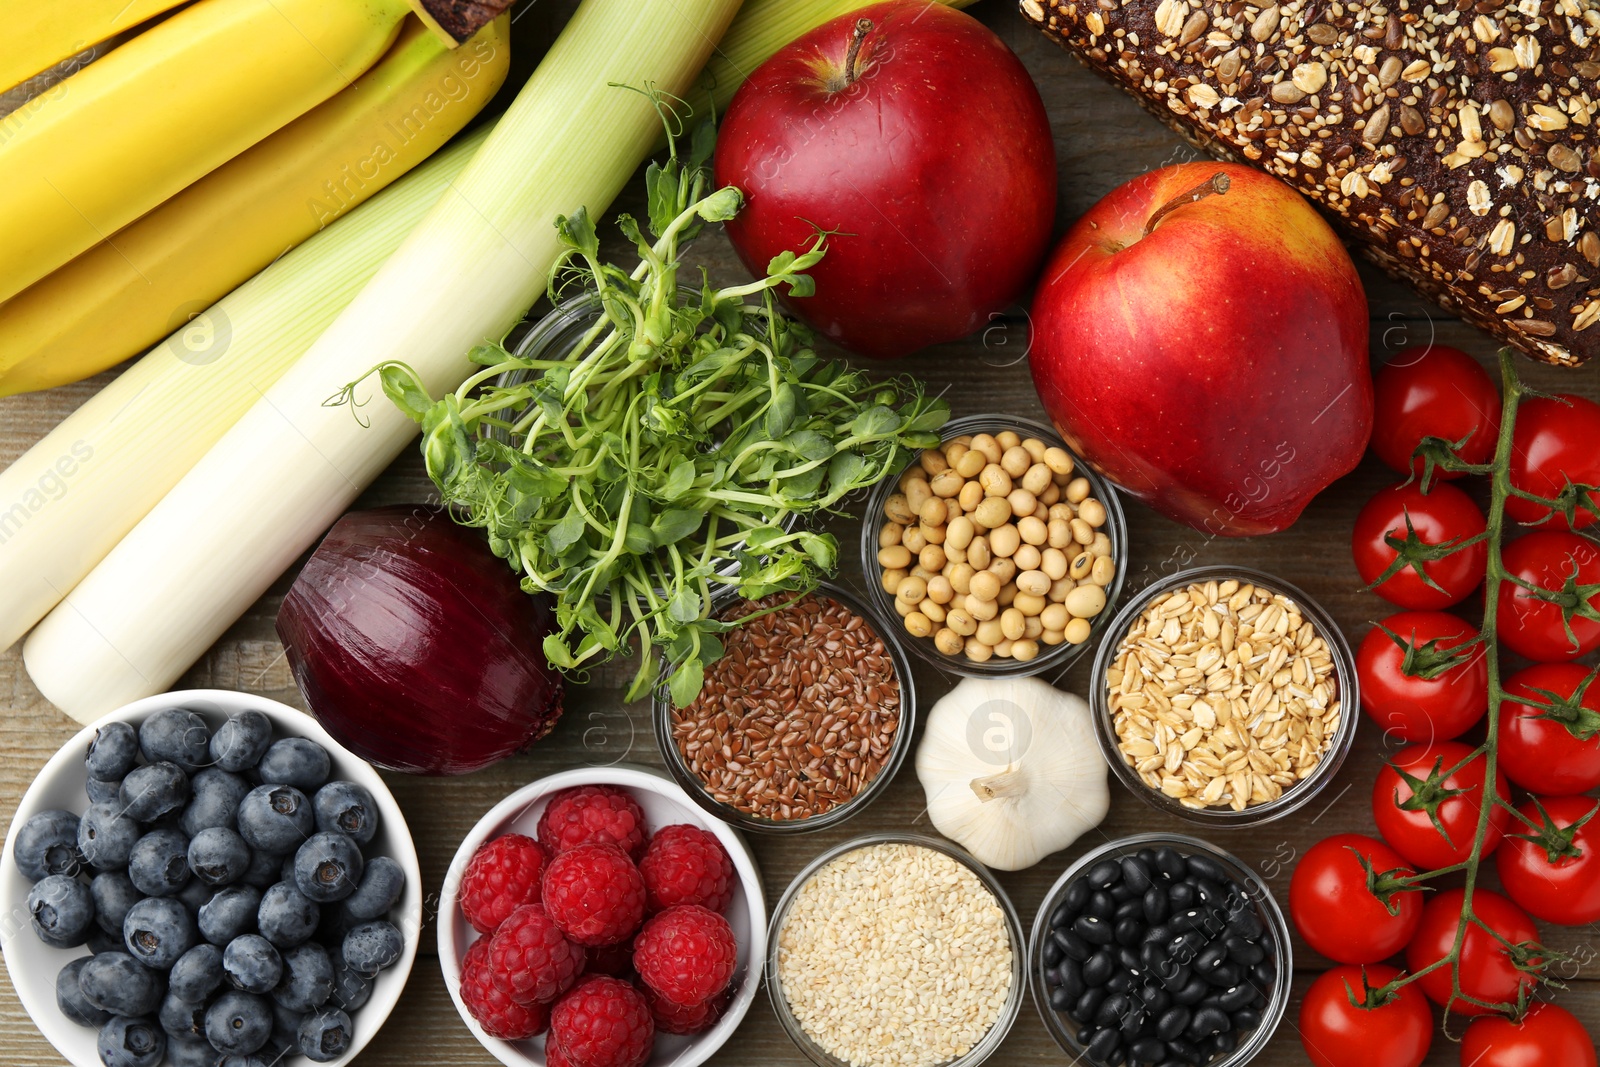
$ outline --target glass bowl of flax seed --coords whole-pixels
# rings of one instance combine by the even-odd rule
[[[654,694],[654,726],[658,746],[669,773],[704,810],[729,823],[752,831],[779,834],[817,830],[839,824],[867,807],[888,786],[912,745],[915,696],[909,660],[896,634],[883,634],[860,598],[826,581],[810,594],[779,593],[754,603],[730,591],[713,598],[712,616],[727,621],[746,620],[723,634],[724,656],[707,666],[702,693],[686,707],[676,707],[663,683]]]

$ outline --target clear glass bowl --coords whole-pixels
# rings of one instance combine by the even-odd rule
[[[824,813],[800,819],[774,820],[747,814],[715,799],[699,776],[688,766],[672,737],[672,703],[664,681],[653,693],[653,723],[657,744],[668,772],[700,807],[728,823],[755,832],[777,834],[805,833],[838,825],[866,808],[888,787],[912,746],[916,707],[915,683],[902,641],[894,631],[886,631],[867,606],[856,595],[835,584],[822,581],[815,591],[817,596],[838,601],[863,618],[882,639],[890,657],[901,692],[900,718],[889,757],[876,775],[854,797]],[[740,598],[735,590],[725,589],[712,598],[711,611],[713,617]],[[664,664],[663,679],[670,673]]]
[[[1127,574],[1128,544],[1125,518],[1117,491],[1070,448],[1051,426],[1028,418],[1001,414],[982,414],[950,420],[941,431],[942,442],[964,435],[1010,430],[1064,449],[1074,456],[1075,472],[1089,479],[1092,497],[1104,505],[1108,518],[1101,529],[1110,537],[1116,572],[1106,591],[1106,605],[1092,622],[1090,635],[1083,643],[1041,647],[1039,656],[1027,661],[996,657],[980,663],[963,655],[945,655],[936,648],[931,638],[915,638],[906,633],[890,595],[883,590],[880,578],[883,568],[877,563],[879,531],[883,522],[883,509],[888,497],[897,491],[899,478],[916,460],[879,482],[870,492],[862,525],[861,556],[865,587],[879,624],[905,636],[905,642],[916,655],[939,669],[970,678],[1031,676],[1065,669],[1097,644],[1114,612]]]
[[[1287,1010],[1294,966],[1288,925],[1268,886],[1255,872],[1232,855],[1198,838],[1178,834],[1144,833],[1115,840],[1090,851],[1068,867],[1047,892],[1035,918],[1030,936],[1027,968],[1033,999],[1047,1031],[1073,1062],[1090,1065],[1083,1046],[1076,1039],[1077,1022],[1049,1006],[1049,987],[1045,979],[1044,942],[1050,931],[1049,918],[1072,883],[1098,862],[1132,855],[1145,848],[1171,847],[1185,855],[1200,854],[1214,859],[1243,889],[1256,906],[1257,915],[1273,938],[1274,979],[1260,1025],[1243,1037],[1234,1052],[1215,1058],[1204,1067],[1242,1067],[1264,1051]]]
[[[964,1055],[945,1062],[937,1067],[974,1067],[990,1057],[1007,1037],[1019,1013],[1027,980],[1025,964],[1026,949],[1025,936],[1019,917],[1008,896],[991,873],[971,855],[947,841],[910,833],[884,832],[860,836],[829,849],[810,862],[789,884],[773,910],[767,946],[766,980],[770,999],[781,1027],[798,1048],[818,1067],[850,1067],[847,1062],[823,1050],[803,1029],[792,1012],[782,988],[778,965],[779,938],[798,892],[815,873],[840,856],[861,848],[884,844],[907,844],[929,848],[951,857],[974,872],[999,905],[1004,915],[1012,949],[1011,983],[1005,1003],[990,1030]]]
[[[1351,749],[1360,715],[1357,675],[1352,651],[1340,628],[1321,606],[1298,588],[1274,576],[1249,568],[1227,564],[1186,569],[1153,583],[1125,604],[1111,621],[1093,663],[1089,695],[1099,746],[1114,775],[1131,791],[1160,810],[1188,821],[1219,827],[1238,828],[1265,824],[1300,810],[1321,794],[1333,781]],[[1193,584],[1236,579],[1287,597],[1299,606],[1303,617],[1314,624],[1330,648],[1337,677],[1341,714],[1338,728],[1329,747],[1312,773],[1285,790],[1277,799],[1235,811],[1228,807],[1190,808],[1146,785],[1120,752],[1108,700],[1108,689],[1104,681],[1118,646],[1135,621],[1150,604],[1179,589]]]

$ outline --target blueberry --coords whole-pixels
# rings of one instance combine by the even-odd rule
[[[286,1049],[288,1055],[298,1055],[298,1033],[300,1025],[310,1013],[296,1011],[274,1000],[272,1007],[273,1019],[273,1033],[267,1048],[263,1050],[262,1055],[275,1046]]]
[[[204,1034],[206,1007],[203,1002],[190,1001],[176,995],[169,991],[158,1012],[157,1020],[164,1032],[170,1037],[202,1038]]]
[[[312,798],[318,830],[342,832],[363,845],[370,843],[378,828],[379,816],[377,806],[371,793],[364,787],[348,781],[335,781],[322,786]]]
[[[369,977],[390,966],[400,958],[404,947],[403,937],[395,925],[385,921],[375,921],[362,924],[352,929],[345,938],[341,954],[346,963],[358,972]]]
[[[354,918],[365,920],[375,919],[386,915],[397,903],[405,888],[405,875],[399,864],[391,858],[380,856],[367,863],[360,883],[356,891],[344,901],[344,906]]]
[[[164,761],[136,767],[122,781],[119,798],[126,814],[140,822],[151,823],[170,813],[178,812],[189,800],[190,788],[188,775],[175,763]]]
[[[330,1001],[347,1012],[355,1012],[367,1003],[372,991],[372,983],[370,979],[354,970],[339,956],[335,960],[334,990]]]
[[[279,870],[279,880],[293,883],[295,880],[295,853],[291,852],[284,857]]]
[[[189,884],[191,878],[191,871],[187,860],[188,838],[176,829],[162,829],[146,833],[135,845],[129,858],[128,873],[135,886],[148,896],[172,896]]]
[[[271,743],[272,728],[270,720],[261,711],[247,710],[231,716],[211,737],[209,754],[214,765],[223,770],[237,773],[256,766]]]
[[[138,735],[133,726],[123,721],[108,722],[97,728],[95,736],[87,747],[84,763],[89,778],[109,780],[122,778],[135,766],[139,753]]]
[[[307,898],[322,904],[342,900],[355,892],[360,883],[364,870],[364,861],[359,846],[346,834],[334,832],[318,832],[306,841],[296,852],[294,871],[296,885]]]
[[[224,952],[224,973],[232,987],[251,993],[267,994],[277,986],[283,974],[283,962],[276,948],[259,934],[244,934],[229,943]]]
[[[279,949],[291,948],[310,940],[317,931],[321,916],[321,910],[318,905],[305,897],[292,882],[280,882],[264,892],[258,912],[258,926],[260,933]]]
[[[168,974],[168,987],[171,994],[192,1002],[204,1002],[223,984],[223,951],[214,944],[202,943],[195,946],[178,959]]]
[[[36,814],[27,820],[18,831],[13,849],[13,857],[20,872],[32,883],[53,875],[76,875],[83,865],[77,846],[79,816],[63,810],[47,810]]]
[[[198,879],[193,879],[174,896],[187,908],[192,917],[198,920],[198,916],[201,909],[211,898],[214,894],[213,887]]]
[[[76,843],[77,848],[84,861],[98,870],[113,870],[124,867],[128,864],[134,846],[143,832],[139,824],[123,812],[120,802],[94,803],[87,809],[79,822]]]
[[[249,869],[252,853],[245,841],[234,829],[217,826],[201,830],[189,843],[187,854],[188,864],[197,878],[211,886],[225,886],[239,879]]]
[[[151,1019],[119,1016],[106,1023],[100,1030],[97,1046],[102,1063],[107,1067],[155,1067],[164,1059],[166,1051],[166,1036]]]
[[[162,971],[169,970],[182,956],[200,942],[193,916],[181,902],[172,898],[152,897],[141,901],[129,911],[124,923],[124,941],[128,952],[147,967]]]
[[[195,774],[190,783],[191,799],[181,814],[180,827],[192,838],[202,830],[213,827],[234,828],[240,803],[252,788],[241,776],[209,766]]]
[[[218,1051],[203,1036],[195,1038],[168,1037],[166,1053],[167,1062],[173,1067],[217,1067]]]
[[[199,910],[198,927],[205,940],[217,946],[224,946],[242,934],[255,930],[262,893],[253,887],[242,885],[233,885],[217,890]]]
[[[215,1061],[214,1067],[271,1067],[281,1061],[282,1056],[273,1056],[270,1060],[256,1055],[226,1055]],[[288,1050],[292,1053],[295,1049]]]
[[[112,1014],[101,1009],[90,1003],[83,995],[79,980],[80,972],[90,961],[91,957],[80,957],[69,962],[58,972],[55,987],[58,1008],[68,1020],[78,1025],[97,1030],[112,1018]]]
[[[85,940],[85,945],[91,954],[97,955],[109,951],[121,952],[124,948],[121,934],[107,931],[97,923],[90,928]]]
[[[139,748],[146,761],[150,763],[169,761],[191,773],[209,763],[210,730],[200,716],[192,711],[180,708],[170,708],[155,712],[140,725],[138,732]]]
[[[306,738],[290,737],[274,742],[261,757],[257,770],[261,781],[265,783],[291,785],[308,792],[315,791],[327,781],[331,768],[330,756],[323,747]]]
[[[90,883],[90,895],[94,902],[94,919],[106,933],[117,934],[117,942],[122,941],[122,920],[128,917],[128,909],[142,900],[142,896],[125,870],[102,870]]]
[[[345,1012],[336,1009],[309,1015],[302,1021],[299,1032],[299,1050],[314,1062],[326,1062],[339,1058],[349,1049],[352,1029],[350,1018]]]
[[[85,1000],[95,1007],[115,1015],[130,1016],[150,1015],[156,1011],[165,993],[162,976],[139,963],[135,958],[124,952],[108,952],[92,956],[79,973],[80,988]]]
[[[302,1013],[314,1011],[328,1002],[335,989],[335,967],[327,951],[318,944],[305,944],[283,954],[283,977],[272,994],[274,1001],[283,1008]]]
[[[252,849],[251,863],[239,880],[243,884],[264,890],[282,880],[281,868],[286,859],[292,857],[292,852],[286,857],[275,853],[260,851]]]
[[[305,794],[291,785],[267,784],[252,790],[241,802],[237,819],[239,831],[253,849],[280,854],[294,851],[314,832],[315,822],[313,810]]]
[[[34,884],[27,898],[27,907],[35,933],[42,942],[55,948],[70,948],[83,945],[95,919],[93,899],[88,886],[67,875],[51,875]]]
[[[88,778],[85,784],[86,794],[91,804],[110,803],[120,803],[120,794],[122,779],[103,780],[94,778]]]
[[[266,1044],[272,1029],[272,1015],[268,1000],[258,995],[237,991],[223,993],[208,1009],[206,1017],[206,1034],[211,1043],[220,1053],[248,1055],[257,1051]]]

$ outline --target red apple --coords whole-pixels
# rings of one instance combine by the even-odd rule
[[[1198,162],[1161,169],[1123,185],[1098,202],[1065,235],[1047,264],[1032,306],[1031,370],[1043,404],[1062,434],[1090,464],[1156,510],[1209,533],[1231,536],[1275,532],[1291,525],[1314,495],[1358,464],[1368,440],[1375,406],[1368,362],[1368,310],[1354,264],[1333,231],[1302,197],[1274,177],[1238,165]]]
[[[891,358],[972,333],[1020,296],[1033,279],[1048,245],[1055,209],[1055,157],[1045,108],[1029,75],[999,37],[968,14],[922,0],[891,0],[830,21],[790,43],[752,73],[733,99],[721,126],[714,165],[716,183],[740,187],[748,203],[726,228],[745,266],[760,276],[778,253],[809,249],[819,229],[830,232],[825,258],[813,271],[815,296],[783,299],[790,310],[837,343],[870,357]]]

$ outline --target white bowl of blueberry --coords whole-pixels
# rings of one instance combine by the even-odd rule
[[[23,1005],[46,1038],[76,1067],[266,1067],[291,1063],[347,1063],[369,1042],[396,1004],[414,960],[421,917],[420,871],[413,842],[394,798],[374,769],[334,741],[310,716],[273,701],[225,690],[196,690],[162,695],[133,703],[80,732],[47,763],[21,801],[0,856],[0,914],[17,917],[0,942],[6,966]]]

